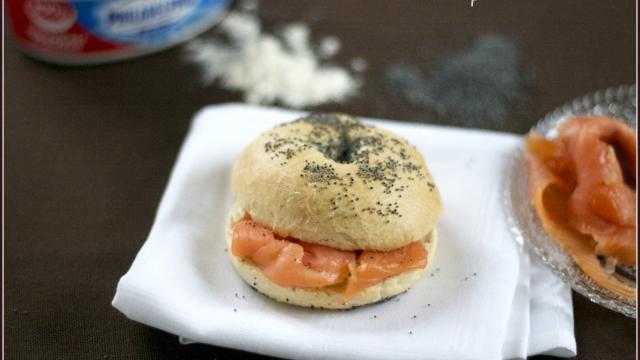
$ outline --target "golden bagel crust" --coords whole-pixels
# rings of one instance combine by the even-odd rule
[[[309,242],[344,250],[392,250],[406,245],[418,239],[424,239],[435,227],[441,213],[440,195],[420,153],[403,139],[383,129],[363,125],[355,118],[342,114],[312,114],[304,118],[278,126],[262,134],[245,148],[235,163],[232,174],[232,191],[239,204],[255,221],[268,227],[281,236],[289,236]]]
[[[421,278],[431,263],[436,250],[437,242],[437,234],[435,228],[423,241],[427,254],[427,266],[423,269],[412,270],[389,278],[380,283],[366,289],[346,304],[342,302],[342,292],[345,287],[330,287],[315,289],[289,288],[275,284],[263,274],[262,270],[256,266],[251,261],[233,255],[230,250],[233,236],[232,225],[244,217],[245,211],[236,204],[233,208],[228,219],[225,234],[230,256],[233,264],[242,279],[259,292],[279,302],[306,307],[329,309],[348,309],[378,302],[406,291]]]

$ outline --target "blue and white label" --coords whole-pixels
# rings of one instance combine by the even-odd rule
[[[117,0],[115,1],[82,1],[74,2],[78,13],[78,23],[100,37],[105,39],[122,43],[145,44],[158,44],[168,42],[184,36],[195,28],[199,28],[203,22],[207,22],[213,17],[219,17],[231,0]]]

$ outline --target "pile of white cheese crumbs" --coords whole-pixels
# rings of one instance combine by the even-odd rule
[[[328,102],[338,102],[357,92],[358,83],[352,74],[342,67],[320,64],[320,58],[329,59],[340,50],[340,41],[334,37],[325,38],[320,45],[318,54],[314,53],[309,41],[310,32],[308,26],[301,24],[291,24],[285,27],[279,36],[262,32],[261,25],[256,16],[247,13],[231,12],[218,27],[227,36],[228,42],[217,39],[195,39],[186,45],[186,57],[188,61],[198,64],[201,69],[204,83],[209,84],[216,82],[226,89],[242,92],[246,102],[263,104],[278,103],[289,107],[298,108],[317,105]]]

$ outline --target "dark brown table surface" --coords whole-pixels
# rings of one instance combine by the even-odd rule
[[[6,43],[5,166],[5,292],[5,355],[10,359],[194,359],[253,358],[257,355],[203,345],[181,346],[175,336],[130,321],[110,306],[119,277],[125,273],[148,234],[156,208],[193,113],[206,104],[239,101],[239,94],[199,85],[196,69],[183,63],[181,46],[140,59],[103,66],[67,68],[48,65],[21,55],[9,36]],[[383,71],[388,65],[404,61],[428,63],[440,55],[466,47],[478,34],[497,33],[514,38],[523,54],[523,68],[533,76],[525,108],[497,129],[521,134],[546,113],[566,101],[598,89],[636,82],[634,1],[534,1],[478,0],[472,10],[468,1],[331,1],[267,1],[262,4],[262,20],[270,27],[296,20],[309,21],[315,35],[338,35],[344,47],[336,62],[345,62],[355,56],[364,56],[369,65],[360,95],[341,105],[325,105],[319,110],[338,110],[365,116],[412,121],[437,122],[422,111],[392,99],[384,85]],[[636,331],[634,321],[594,304],[574,292],[575,328],[579,359],[634,359]]]

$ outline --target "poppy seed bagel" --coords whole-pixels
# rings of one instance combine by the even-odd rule
[[[262,134],[248,145],[238,158],[232,170],[232,190],[239,207],[255,221],[269,228],[282,237],[290,237],[342,250],[392,250],[426,238],[434,230],[441,213],[441,201],[439,192],[421,154],[405,140],[383,129],[363,124],[355,118],[345,114],[311,114],[298,120],[280,125]]]

